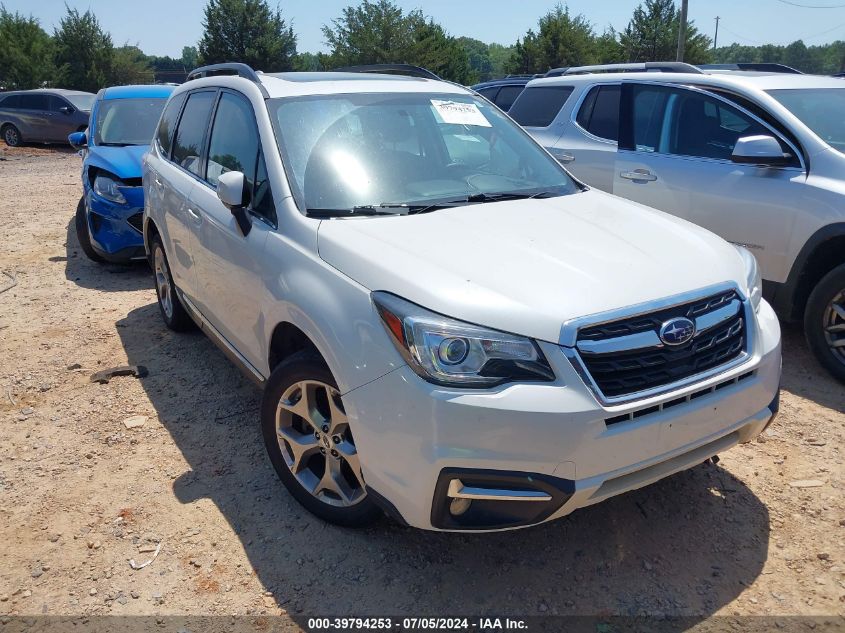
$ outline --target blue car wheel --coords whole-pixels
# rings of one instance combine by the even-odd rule
[[[84,196],[80,199],[75,216],[75,227],[78,240],[81,247],[86,256],[91,260],[98,263],[102,263],[106,260],[98,254],[91,245],[86,205]]]

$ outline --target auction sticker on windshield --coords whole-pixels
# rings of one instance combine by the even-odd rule
[[[487,127],[491,127],[491,124],[475,104],[443,100],[432,99],[431,102],[437,113],[444,123],[450,124],[471,125]]]

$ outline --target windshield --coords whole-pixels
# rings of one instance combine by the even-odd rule
[[[97,108],[95,135],[95,145],[149,145],[166,101],[164,98],[136,98],[134,99],[119,99],[103,100]]]
[[[95,99],[95,95],[91,94],[69,94],[65,93],[61,95],[70,102],[76,109],[83,111],[91,111]]]
[[[269,100],[268,105],[297,202],[307,210],[349,210],[358,207],[392,207],[392,213],[402,212],[401,205],[430,207],[438,201],[458,203],[482,202],[502,197],[565,195],[580,189],[556,161],[540,149],[528,135],[491,104],[467,94],[425,94],[416,93],[360,94],[324,95]]]
[[[822,139],[838,151],[845,153],[845,88],[821,88],[819,89],[791,89],[771,90],[767,92],[778,101]]]

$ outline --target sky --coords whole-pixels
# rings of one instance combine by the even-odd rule
[[[207,0],[145,0],[141,2],[124,0],[0,0],[7,10],[30,14],[39,19],[42,27],[51,33],[65,12],[65,4],[83,11],[92,9],[104,29],[110,32],[115,45],[138,45],[146,54],[180,57],[183,45],[196,45],[202,33],[203,9]],[[802,38],[806,44],[822,44],[839,39],[845,40],[845,0],[689,0],[689,15],[699,29],[713,37],[716,15],[721,17],[718,39],[719,46],[735,42],[748,45],[768,43],[787,44]],[[454,35],[466,35],[486,42],[513,43],[530,28],[535,27],[539,18],[555,5],[553,0],[394,0],[405,9],[421,8]],[[298,51],[326,51],[320,27],[339,16],[344,6],[357,4],[357,0],[282,0],[278,3],[286,20],[291,21],[298,38]],[[639,0],[569,0],[568,5],[573,14],[581,13],[600,31],[610,24],[619,31],[627,24]],[[795,4],[832,7],[823,9],[792,6]]]

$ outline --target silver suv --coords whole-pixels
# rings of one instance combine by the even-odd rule
[[[57,89],[39,89],[34,90],[0,93],[0,133],[7,145],[14,147],[26,142],[67,143],[67,138],[70,133],[85,130],[96,95],[86,92]]]
[[[811,75],[713,70],[705,72],[687,64],[663,63],[570,68],[560,77],[532,80],[508,112],[577,177],[589,185],[687,219],[751,250],[759,261],[764,281],[764,293],[785,321],[803,321],[809,345],[822,364],[841,380],[845,380],[845,116],[845,85],[841,79]]]

